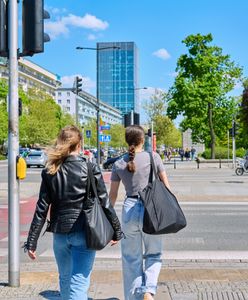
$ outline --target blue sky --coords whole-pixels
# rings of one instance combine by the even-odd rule
[[[81,51],[75,50],[75,46],[95,47],[96,42],[127,41],[135,41],[139,50],[139,87],[150,87],[150,89],[141,92],[141,99],[147,98],[157,88],[168,89],[173,83],[177,59],[182,54],[187,51],[181,42],[187,35],[199,33],[203,34],[212,33],[215,44],[223,48],[223,53],[231,55],[231,59],[244,68],[244,76],[248,75],[248,37],[247,23],[248,1],[243,0],[133,0],[45,0],[46,9],[50,12],[51,19],[46,21],[46,30],[53,40],[45,45],[45,52],[30,58],[36,63],[61,76],[65,84],[70,84],[74,76],[79,74],[83,76],[85,89],[95,94],[96,68],[96,51]],[[243,91],[238,85],[233,93],[237,95]]]

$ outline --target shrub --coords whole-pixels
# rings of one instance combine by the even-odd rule
[[[228,157],[228,149],[223,147],[216,147],[215,152],[215,158],[218,159],[227,159]],[[236,149],[236,157],[241,157],[241,158],[245,156],[246,150],[243,148],[238,148],[240,149]],[[202,153],[202,157],[204,157],[206,159],[210,159],[211,157],[211,149],[207,149]],[[232,159],[232,149],[230,149],[229,156],[230,159]]]

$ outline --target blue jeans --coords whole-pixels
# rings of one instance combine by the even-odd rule
[[[162,241],[161,236],[151,235],[146,234],[142,231],[144,208],[142,201],[140,199],[126,198],[124,202],[122,214],[122,228],[126,238],[121,241],[124,290],[125,300],[138,300],[143,299],[143,293],[148,292],[155,295],[157,288],[157,282],[161,267]]]
[[[56,260],[58,266],[59,276],[60,291],[62,300],[88,300],[87,293],[90,283],[90,277],[95,257],[95,251],[93,250],[87,249],[84,231],[79,232],[63,233],[53,233],[53,248]]]

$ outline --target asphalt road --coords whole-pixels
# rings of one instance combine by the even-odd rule
[[[235,259],[248,258],[248,180],[248,175],[237,177],[231,169],[225,168],[220,169],[209,167],[198,170],[192,165],[183,164],[184,167],[175,169],[167,167],[167,172],[171,183],[172,189],[178,197],[180,201],[188,223],[187,227],[177,234],[165,235],[163,237],[164,256],[175,259],[179,258],[192,259],[198,257],[202,259],[224,259],[228,256]],[[42,260],[51,260],[53,256],[51,246],[51,235],[48,233],[40,239],[38,251]],[[40,175],[41,169],[33,168],[28,170],[28,175],[23,185],[33,183],[34,194],[37,194],[40,180]],[[99,252],[97,256],[106,257],[120,257],[119,245],[115,247],[109,247],[104,250]],[[0,193],[2,184],[7,182],[7,165],[2,162],[0,164]],[[116,209],[119,216],[121,215],[121,206],[122,200],[117,202]],[[22,255],[22,261],[27,259]],[[28,230],[28,226],[22,230]]]

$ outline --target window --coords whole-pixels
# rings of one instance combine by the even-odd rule
[[[67,111],[69,112],[70,111],[70,107],[67,107]]]
[[[67,96],[70,96],[70,92],[67,92]]]
[[[58,103],[58,104],[62,104],[60,103],[62,102],[59,98]]]
[[[67,104],[70,104],[70,99],[67,99]]]
[[[61,96],[61,92],[58,92],[58,96]]]

